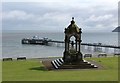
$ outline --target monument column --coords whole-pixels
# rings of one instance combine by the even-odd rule
[[[77,38],[76,40],[76,52],[77,50]]]
[[[69,50],[70,45],[69,47],[70,42],[69,39],[67,44],[68,46],[68,52]]]
[[[79,41],[79,53],[80,51],[80,39]]]

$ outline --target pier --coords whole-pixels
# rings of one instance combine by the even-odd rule
[[[115,55],[120,55],[120,46],[115,46],[115,45],[106,45],[106,44],[102,44],[102,43],[81,43],[81,49],[83,49],[83,50],[87,50],[88,52],[92,52],[93,51],[93,52],[103,52],[103,53],[108,53],[108,51],[110,51],[111,48],[113,50],[113,52]],[[52,43],[52,45],[56,45],[58,47],[64,46],[64,44],[65,42],[64,41],[48,41],[49,44],[51,42]],[[50,45],[51,45],[51,44]]]
[[[64,41],[60,41],[52,40],[47,38],[45,39],[46,38],[42,39],[24,39],[26,38],[22,39],[22,44],[35,44],[48,45],[50,43],[57,43],[55,44],[66,43]],[[103,44],[101,43],[81,43],[81,45],[90,46],[100,47],[113,48],[120,49],[120,46],[110,45]]]
[[[50,40],[44,39],[24,39],[26,38],[22,39],[22,44],[38,44],[45,45],[49,45],[49,43],[53,43],[60,44],[61,42],[61,44],[66,42],[62,41],[58,41],[49,39]],[[100,43],[81,43],[81,45],[89,46],[100,47],[113,48],[120,49],[120,46],[110,45],[108,45]]]
[[[110,45],[108,45],[100,43],[81,43],[81,48],[87,50],[89,52],[93,51],[96,52],[102,52],[107,53],[111,48],[113,50],[115,55],[120,55],[120,46]],[[21,43],[23,44],[27,44],[42,45],[51,46],[64,47],[64,43],[66,42],[63,41],[59,41],[46,38],[40,39],[34,39],[36,38],[31,39],[27,38],[23,38],[25,39],[22,39]]]
[[[81,43],[81,45],[90,46],[100,47],[113,48],[120,49],[120,46],[108,45],[103,44],[99,43],[92,43],[94,44],[90,43]],[[49,41],[47,42],[60,43],[66,43],[63,41],[55,41],[51,40],[53,41]]]

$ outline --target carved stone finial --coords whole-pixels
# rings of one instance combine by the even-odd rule
[[[74,17],[72,17],[73,22],[74,21]]]
[[[74,18],[73,16],[72,19],[71,24],[74,24],[75,23]]]

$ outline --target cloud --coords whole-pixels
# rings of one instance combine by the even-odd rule
[[[94,15],[90,16],[87,20],[88,21],[106,21],[114,17],[112,16],[114,15],[109,14],[109,15],[98,16],[98,17]]]
[[[112,14],[107,14],[105,15],[101,16],[103,15],[100,16],[92,15],[87,19],[84,21],[84,26],[86,26],[86,30],[87,29],[90,30],[88,29],[95,31],[110,31],[114,29],[116,26],[117,28],[118,23],[117,25],[117,16],[115,16]]]
[[[80,0],[74,0],[76,1],[70,0],[69,2],[65,0],[66,1],[55,2],[57,1],[49,2],[41,2],[37,3],[33,2],[9,2],[11,3],[7,2],[3,3],[3,29],[13,29],[20,30],[18,29],[39,30],[50,30],[57,31],[55,30],[63,31],[65,27],[67,27],[69,24],[71,20],[71,17],[75,16],[75,20],[78,26],[83,28],[84,31],[89,31],[94,30],[92,31],[97,31],[98,29],[102,31],[112,31],[117,25],[117,17],[118,19],[117,12],[117,0],[113,1],[114,0],[109,1],[105,0],[99,1],[98,2],[95,0],[90,1],[88,0],[84,1]],[[105,4],[108,2],[110,4]]]
[[[48,13],[42,14],[38,15],[40,14],[34,14],[28,13],[24,11],[16,10],[12,10],[14,11],[4,12],[3,13],[3,29],[6,29],[6,27],[10,29],[26,29],[33,30],[31,29],[36,30],[36,29],[38,30],[45,29],[46,31],[46,29],[50,30],[48,29],[54,30],[58,28],[59,28],[59,27],[62,22],[66,22],[64,21],[66,17],[67,20],[66,16],[69,16],[69,14],[61,14],[57,12]]]
[[[13,10],[14,11],[7,12],[3,12],[3,19],[6,20],[12,19],[13,20],[28,20],[35,17],[33,16],[35,15],[29,14],[28,15],[25,11]]]

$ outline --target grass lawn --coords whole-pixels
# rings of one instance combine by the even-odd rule
[[[38,59],[22,61],[15,61],[17,60],[11,61],[4,61],[2,64],[3,66],[2,70],[3,68],[2,75],[2,80],[5,81],[117,81],[118,79],[118,57],[108,57],[106,58],[91,58],[91,60],[95,60],[98,64],[99,63],[104,66],[104,69],[95,69],[79,70],[70,70],[54,71],[49,71],[45,70],[42,64]],[[88,57],[87,59],[89,59]]]

